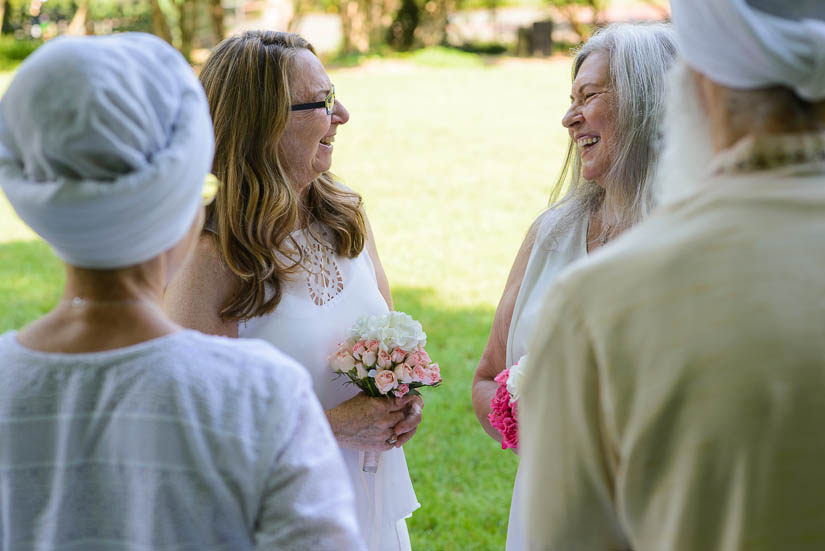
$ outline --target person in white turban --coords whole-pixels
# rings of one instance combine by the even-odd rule
[[[0,335],[0,549],[101,550],[229,550],[274,549],[317,550],[363,549],[354,514],[353,492],[335,442],[304,369],[265,342],[223,339],[180,328],[161,309],[163,289],[190,253],[203,224],[202,191],[213,153],[212,125],[204,92],[188,64],[170,45],[150,35],[126,34],[109,37],[56,39],[41,47],[22,64],[0,104],[0,184],[16,212],[50,244],[65,264],[66,280],[64,295],[52,311],[21,330]]]
[[[660,172],[662,204],[650,218],[598,253],[571,267],[549,292],[530,351],[519,404],[522,469],[525,475],[528,547],[535,550],[638,551],[688,550],[809,551],[825,549],[825,449],[821,437],[825,408],[825,173],[825,3],[818,1],[672,0],[672,15],[683,59],[673,77],[664,129],[665,145]]]

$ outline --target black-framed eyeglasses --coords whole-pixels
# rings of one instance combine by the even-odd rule
[[[335,88],[332,84],[330,92],[323,101],[291,105],[291,111],[295,111],[308,110],[320,108],[325,108],[327,116],[333,113],[335,102]]]

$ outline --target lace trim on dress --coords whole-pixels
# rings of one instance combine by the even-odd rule
[[[327,243],[315,242],[300,245],[303,256],[301,264],[307,273],[306,278],[306,284],[309,295],[313,303],[317,306],[324,306],[330,303],[343,291],[344,285],[343,277],[334,256],[334,251]]]
[[[728,149],[721,152],[714,158],[711,167],[711,172],[715,174],[730,174],[769,170],[789,165],[820,163],[825,162],[825,132],[809,132],[811,133],[750,136],[745,137]]]

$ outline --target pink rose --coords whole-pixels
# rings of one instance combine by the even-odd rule
[[[354,366],[356,369],[356,375],[358,379],[365,379],[369,376],[368,374],[368,370],[364,368],[363,364],[359,362],[357,362]]]
[[[344,373],[349,371],[355,366],[355,359],[349,351],[339,349],[334,355],[330,357],[330,364],[333,370],[337,372]]]
[[[387,369],[392,367],[391,355],[387,352],[383,350],[379,350],[377,355],[377,359],[376,361],[378,366],[383,369]]]
[[[376,352],[371,351],[368,349],[362,353],[361,358],[362,363],[367,367],[371,367],[375,366],[377,356]]]
[[[353,357],[357,360],[360,360],[362,356],[366,349],[366,343],[364,340],[360,340],[353,344],[352,353]]]
[[[405,384],[413,382],[413,371],[410,366],[405,363],[400,363],[395,367],[394,372],[398,381],[401,383]]]
[[[412,371],[413,382],[423,382],[427,376],[426,370],[423,366],[419,365],[415,365]]]
[[[379,349],[380,344],[378,340],[368,340],[366,344],[368,350],[372,352],[377,353]]]
[[[395,374],[389,370],[381,370],[375,376],[375,384],[378,390],[383,394],[387,394],[391,390],[397,386],[397,380]]]
[[[402,363],[406,359],[407,355],[406,351],[398,347],[393,349],[391,356],[391,361],[396,364]]]
[[[414,351],[409,353],[405,361],[407,363],[413,367],[419,366],[423,367],[427,365],[423,363],[420,354],[416,351]]]
[[[399,384],[397,389],[393,392],[396,397],[402,397],[408,393],[409,391],[409,385],[407,384]]]
[[[422,363],[429,364],[433,362],[423,347],[419,347],[417,351],[422,362]]]
[[[440,374],[440,369],[437,363],[433,363],[429,368],[424,368],[424,376],[421,381],[426,385],[434,385],[442,381]]]

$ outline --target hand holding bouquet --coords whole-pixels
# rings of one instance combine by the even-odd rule
[[[519,385],[520,379],[527,362],[527,355],[520,358],[516,364],[498,374],[494,379],[499,386],[491,402],[492,411],[488,416],[491,425],[502,434],[502,449],[513,448],[516,452],[518,448],[518,413]]]
[[[383,315],[361,317],[356,321],[347,340],[340,344],[335,353],[329,357],[329,364],[333,371],[347,377],[370,397],[402,397],[408,394],[418,394],[417,388],[424,386],[438,386],[442,380],[438,363],[433,363],[425,350],[426,336],[419,322],[402,312],[390,312]],[[378,452],[365,452],[364,471],[375,472],[377,468]],[[395,443],[391,439],[388,444]]]

